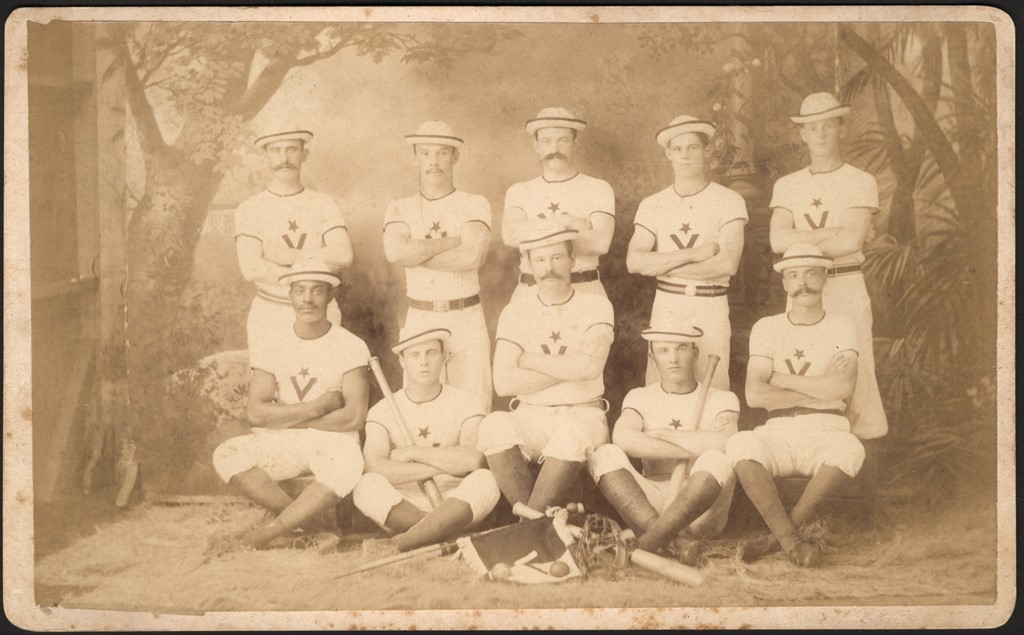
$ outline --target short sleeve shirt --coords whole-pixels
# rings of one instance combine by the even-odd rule
[[[771,358],[773,372],[814,376],[824,375],[835,354],[849,350],[858,351],[854,322],[845,316],[828,313],[817,323],[808,325],[793,324],[786,313],[761,318],[752,329],[749,340],[750,355]],[[808,405],[813,408],[845,410],[845,403],[840,401],[823,401]]]
[[[342,327],[332,324],[328,332],[316,339],[301,339],[290,328],[278,338],[258,342],[250,350],[250,363],[252,367],[270,373],[275,377],[277,386],[277,402],[284,404],[296,404],[310,401],[329,391],[341,389],[343,376],[349,371],[367,366],[370,355],[366,344],[356,336]]]
[[[580,351],[588,331],[595,328],[613,329],[614,319],[612,304],[602,295],[574,291],[569,300],[561,304],[545,305],[535,292],[516,295],[500,314],[496,338],[510,342],[526,352],[553,355],[571,354]],[[535,392],[517,396],[521,401],[536,405],[568,405],[588,402],[602,397],[604,390],[603,376],[594,379],[579,381],[565,381]]]
[[[615,217],[615,203],[613,189],[606,181],[585,175],[580,173],[569,179],[562,181],[547,181],[541,176],[529,181],[514,184],[507,190],[505,200],[505,209],[517,207],[524,211],[528,220],[546,219],[565,214],[588,219],[594,214],[600,213]],[[597,269],[599,262],[598,256],[577,254],[573,272]],[[520,269],[521,273],[530,273],[527,263],[521,258]]]
[[[257,239],[265,246],[273,244],[282,247],[305,250],[314,250],[325,246],[324,238],[329,232],[346,228],[346,224],[341,211],[329,195],[304,188],[299,194],[280,196],[265,190],[242,202],[235,211],[235,239],[245,236]],[[288,302],[288,287],[283,285],[258,282],[257,286],[264,294],[284,302]]]
[[[485,415],[474,392],[454,386],[443,384],[441,392],[432,400],[418,403],[411,400],[403,389],[393,396],[410,430],[415,445],[426,447],[454,447],[459,445],[463,426],[469,419]],[[374,423],[383,426],[388,433],[392,450],[405,444],[401,442],[403,436],[386,400],[381,400],[371,408],[367,416],[367,425]]]
[[[878,189],[875,177],[845,162],[838,169],[827,172],[811,172],[809,167],[782,177],[774,185],[770,208],[787,208],[793,215],[794,229],[809,230],[825,227],[833,228],[845,226],[851,208],[866,208],[876,211],[878,207]],[[834,258],[835,265],[860,264],[865,260],[862,250]],[[865,213],[860,210],[851,213]]]
[[[689,196],[680,196],[672,185],[640,202],[634,221],[637,231],[647,231],[655,236],[655,251],[661,253],[696,247],[708,242],[718,241],[722,227],[733,221],[748,222],[746,203],[742,196],[730,189],[712,181],[702,190]],[[729,276],[706,280],[696,280],[669,273],[657,277],[661,281],[676,284],[729,286]]]
[[[409,227],[411,237],[415,239],[432,239],[461,235],[464,225],[477,221],[490,229],[492,220],[490,203],[482,196],[456,190],[440,199],[427,199],[420,194],[390,202],[385,213],[385,231],[390,223],[402,223]],[[414,299],[426,301],[459,299],[478,294],[480,290],[478,271],[441,271],[422,266],[406,267],[406,283],[408,296]]]
[[[739,412],[739,401],[734,393],[712,387],[708,390],[707,398],[700,420],[695,422],[692,417],[700,385],[690,393],[682,394],[666,392],[659,382],[650,385],[633,389],[628,393],[623,401],[622,410],[631,409],[639,414],[643,422],[642,431],[647,432],[658,429],[668,429],[684,431],[705,431],[726,432],[717,419],[722,412]],[[668,476],[676,464],[676,460],[659,460],[643,459],[643,475],[649,477]]]

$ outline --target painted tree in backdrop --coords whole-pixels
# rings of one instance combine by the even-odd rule
[[[396,55],[404,62],[449,65],[458,57],[491,50],[518,32],[502,27],[485,30],[442,25],[410,27],[382,24],[234,23],[164,22],[112,25],[103,44],[116,54],[106,74],[123,73],[127,102],[143,160],[144,190],[135,194],[129,208],[127,262],[128,347],[125,354],[133,405],[127,438],[160,429],[160,450],[173,458],[190,455],[199,441],[191,428],[174,428],[182,418],[207,416],[201,412],[170,412],[161,390],[168,377],[213,350],[199,335],[203,317],[181,302],[181,295],[191,278],[194,252],[210,205],[239,148],[252,138],[246,125],[256,116],[292,73],[345,51],[377,62]],[[175,458],[163,462],[165,479],[173,482]],[[200,382],[194,382],[180,398],[186,402]]]

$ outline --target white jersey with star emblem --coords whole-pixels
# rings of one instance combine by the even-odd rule
[[[385,214],[385,227],[391,223],[403,223],[409,227],[411,239],[429,239],[461,235],[465,223],[479,222],[490,228],[492,220],[490,203],[482,196],[456,190],[440,199],[427,199],[420,194],[393,201],[387,206]],[[422,266],[405,268],[407,293],[410,298],[423,301],[451,300],[469,297],[478,294],[480,290],[478,271],[442,271]]]
[[[786,313],[761,318],[751,330],[749,341],[750,356],[759,356],[771,359],[773,372],[814,376],[824,375],[835,354],[849,350],[858,351],[857,338],[853,322],[845,316],[828,313],[817,323],[809,325],[793,324]],[[845,410],[845,404],[842,400],[834,401],[821,401],[805,405],[811,408]]]
[[[808,167],[780,178],[774,185],[770,208],[784,207],[792,213],[794,228],[798,230],[809,230],[825,227],[843,227],[846,223],[846,218],[850,208],[867,208],[877,212],[878,206],[878,189],[875,177],[845,162],[837,169],[827,172],[811,172]],[[834,258],[834,265],[861,264],[866,259],[859,248],[856,252]]]
[[[273,244],[282,247],[305,250],[314,250],[325,246],[324,237],[328,232],[346,228],[346,224],[341,211],[329,195],[307,189],[296,194],[285,196],[277,195],[265,190],[242,202],[235,211],[235,237],[246,236],[257,239],[265,246]],[[257,287],[260,292],[279,302],[289,302],[287,286],[257,282]]]
[[[719,239],[720,229],[727,223],[738,220],[744,223],[748,220],[746,203],[741,194],[712,181],[704,189],[692,195],[680,196],[672,185],[646,198],[639,205],[633,224],[655,235],[655,252],[670,252],[685,248],[692,248]],[[729,276],[706,280],[695,280],[668,273],[657,277],[661,281],[676,284],[729,286]]]
[[[277,385],[276,401],[283,404],[293,404],[310,401],[328,391],[341,389],[343,376],[351,370],[367,366],[370,355],[366,344],[356,336],[342,327],[332,324],[328,332],[316,339],[303,339],[294,334],[294,329],[288,329],[278,337],[259,341],[250,351],[250,365],[255,369],[259,369],[274,375]]]
[[[495,338],[510,342],[526,352],[559,355],[580,351],[586,332],[593,328],[613,329],[614,321],[613,307],[605,297],[595,294],[574,291],[568,300],[562,304],[546,305],[535,292],[514,297],[501,313]],[[593,379],[580,381],[564,381],[535,392],[517,396],[522,402],[543,406],[581,404],[601,398],[604,392],[603,375]]]
[[[533,220],[551,218],[557,215],[567,214],[585,219],[598,212],[615,217],[615,204],[613,188],[605,181],[579,173],[568,180],[551,182],[540,176],[529,181],[514,184],[507,190],[505,200],[505,209],[520,208],[525,212],[527,219]],[[572,272],[597,269],[599,262],[598,256],[578,254]],[[527,274],[531,273],[525,261],[521,259],[520,271]]]
[[[646,432],[664,428],[683,431],[705,431],[726,432],[716,420],[722,412],[739,412],[739,400],[733,392],[710,387],[699,423],[691,419],[699,390],[699,384],[693,391],[683,394],[666,392],[659,382],[647,386],[631,389],[623,400],[622,410],[631,409],[639,414],[643,422],[642,431]],[[677,461],[673,459],[663,460],[643,459],[643,475],[648,478],[670,474]]]
[[[426,447],[454,447],[459,445],[463,425],[467,420],[485,414],[479,404],[479,400],[473,392],[454,386],[442,384],[442,390],[434,399],[424,402],[413,402],[407,395],[405,390],[398,391],[394,396],[412,435],[415,445]],[[386,400],[381,400],[370,409],[366,420],[367,424],[374,423],[382,426],[386,429],[391,442],[390,448],[394,449],[403,445],[400,441],[403,437],[391,412]]]

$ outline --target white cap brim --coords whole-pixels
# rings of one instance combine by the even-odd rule
[[[579,119],[564,117],[544,117],[528,120],[525,125],[528,134],[533,135],[539,130],[543,128],[566,128],[581,131],[585,129],[588,124],[584,121]]]
[[[777,272],[781,272],[785,269],[799,267],[813,267],[830,268],[833,264],[833,260],[825,256],[805,255],[797,255],[799,256],[784,257],[773,264],[773,269]]]
[[[324,282],[330,284],[332,289],[340,284],[340,278],[329,271],[301,271],[297,272],[289,272],[284,274],[279,277],[279,281],[286,286],[298,281],[315,281]]]
[[[451,334],[451,330],[444,328],[433,328],[413,335],[402,340],[392,347],[392,351],[397,355],[406,349],[424,342],[435,340],[441,341],[445,350],[450,350]]]
[[[277,141],[290,140],[299,140],[307,144],[313,139],[313,133],[305,130],[294,130],[267,135],[257,138],[254,142],[254,147],[261,148],[269,144]]]
[[[790,116],[791,121],[798,124],[809,123],[822,120],[847,116],[851,110],[850,106],[841,105],[830,109],[816,113],[812,113],[805,115],[800,115]]]
[[[434,135],[414,135],[405,135],[405,142],[410,145],[421,144],[428,144],[447,145],[459,149],[463,146],[464,140],[460,138],[452,136]]]
[[[668,126],[659,131],[656,135],[656,142],[663,147],[667,148],[671,140],[676,137],[688,133],[704,133],[709,139],[715,134],[716,130],[715,126],[711,123],[706,121],[699,120],[695,121],[690,121]]]
[[[703,330],[698,327],[692,327],[693,331],[683,332],[652,328],[642,330],[641,337],[646,340],[653,342],[673,342],[677,343],[690,342],[697,342],[703,335]]]
[[[521,241],[519,245],[520,251],[525,253],[527,251],[549,245],[573,240],[578,236],[579,232],[574,229],[564,228],[542,236]]]

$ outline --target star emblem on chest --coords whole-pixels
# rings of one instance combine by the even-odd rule
[[[552,203],[548,206],[548,210],[553,214],[557,214],[560,210],[560,204],[556,202],[550,202]]]
[[[805,357],[805,353],[800,349],[796,349],[794,356],[795,359],[802,359]]]
[[[431,232],[439,232],[441,231],[441,227],[440,223],[435,221],[431,226]]]
[[[298,231],[298,226],[297,222],[293,220],[289,220],[288,223],[289,227],[289,231]]]
[[[691,231],[691,227],[689,223],[683,223],[678,231],[682,231],[684,233],[688,233]]]
[[[554,330],[551,334],[550,338],[552,342],[556,343],[561,339],[560,332],[555,332]]]
[[[304,378],[309,376],[309,372],[308,368],[301,368],[300,372],[298,374]]]
[[[425,439],[430,435],[430,431],[429,428],[423,427],[425,428],[419,428],[418,431],[418,436]]]
[[[681,420],[679,419],[672,419],[668,427],[670,427],[676,430],[677,430],[682,427]]]
[[[817,209],[818,208],[823,205],[821,197],[816,197],[818,198],[813,198],[812,201],[811,205]]]

